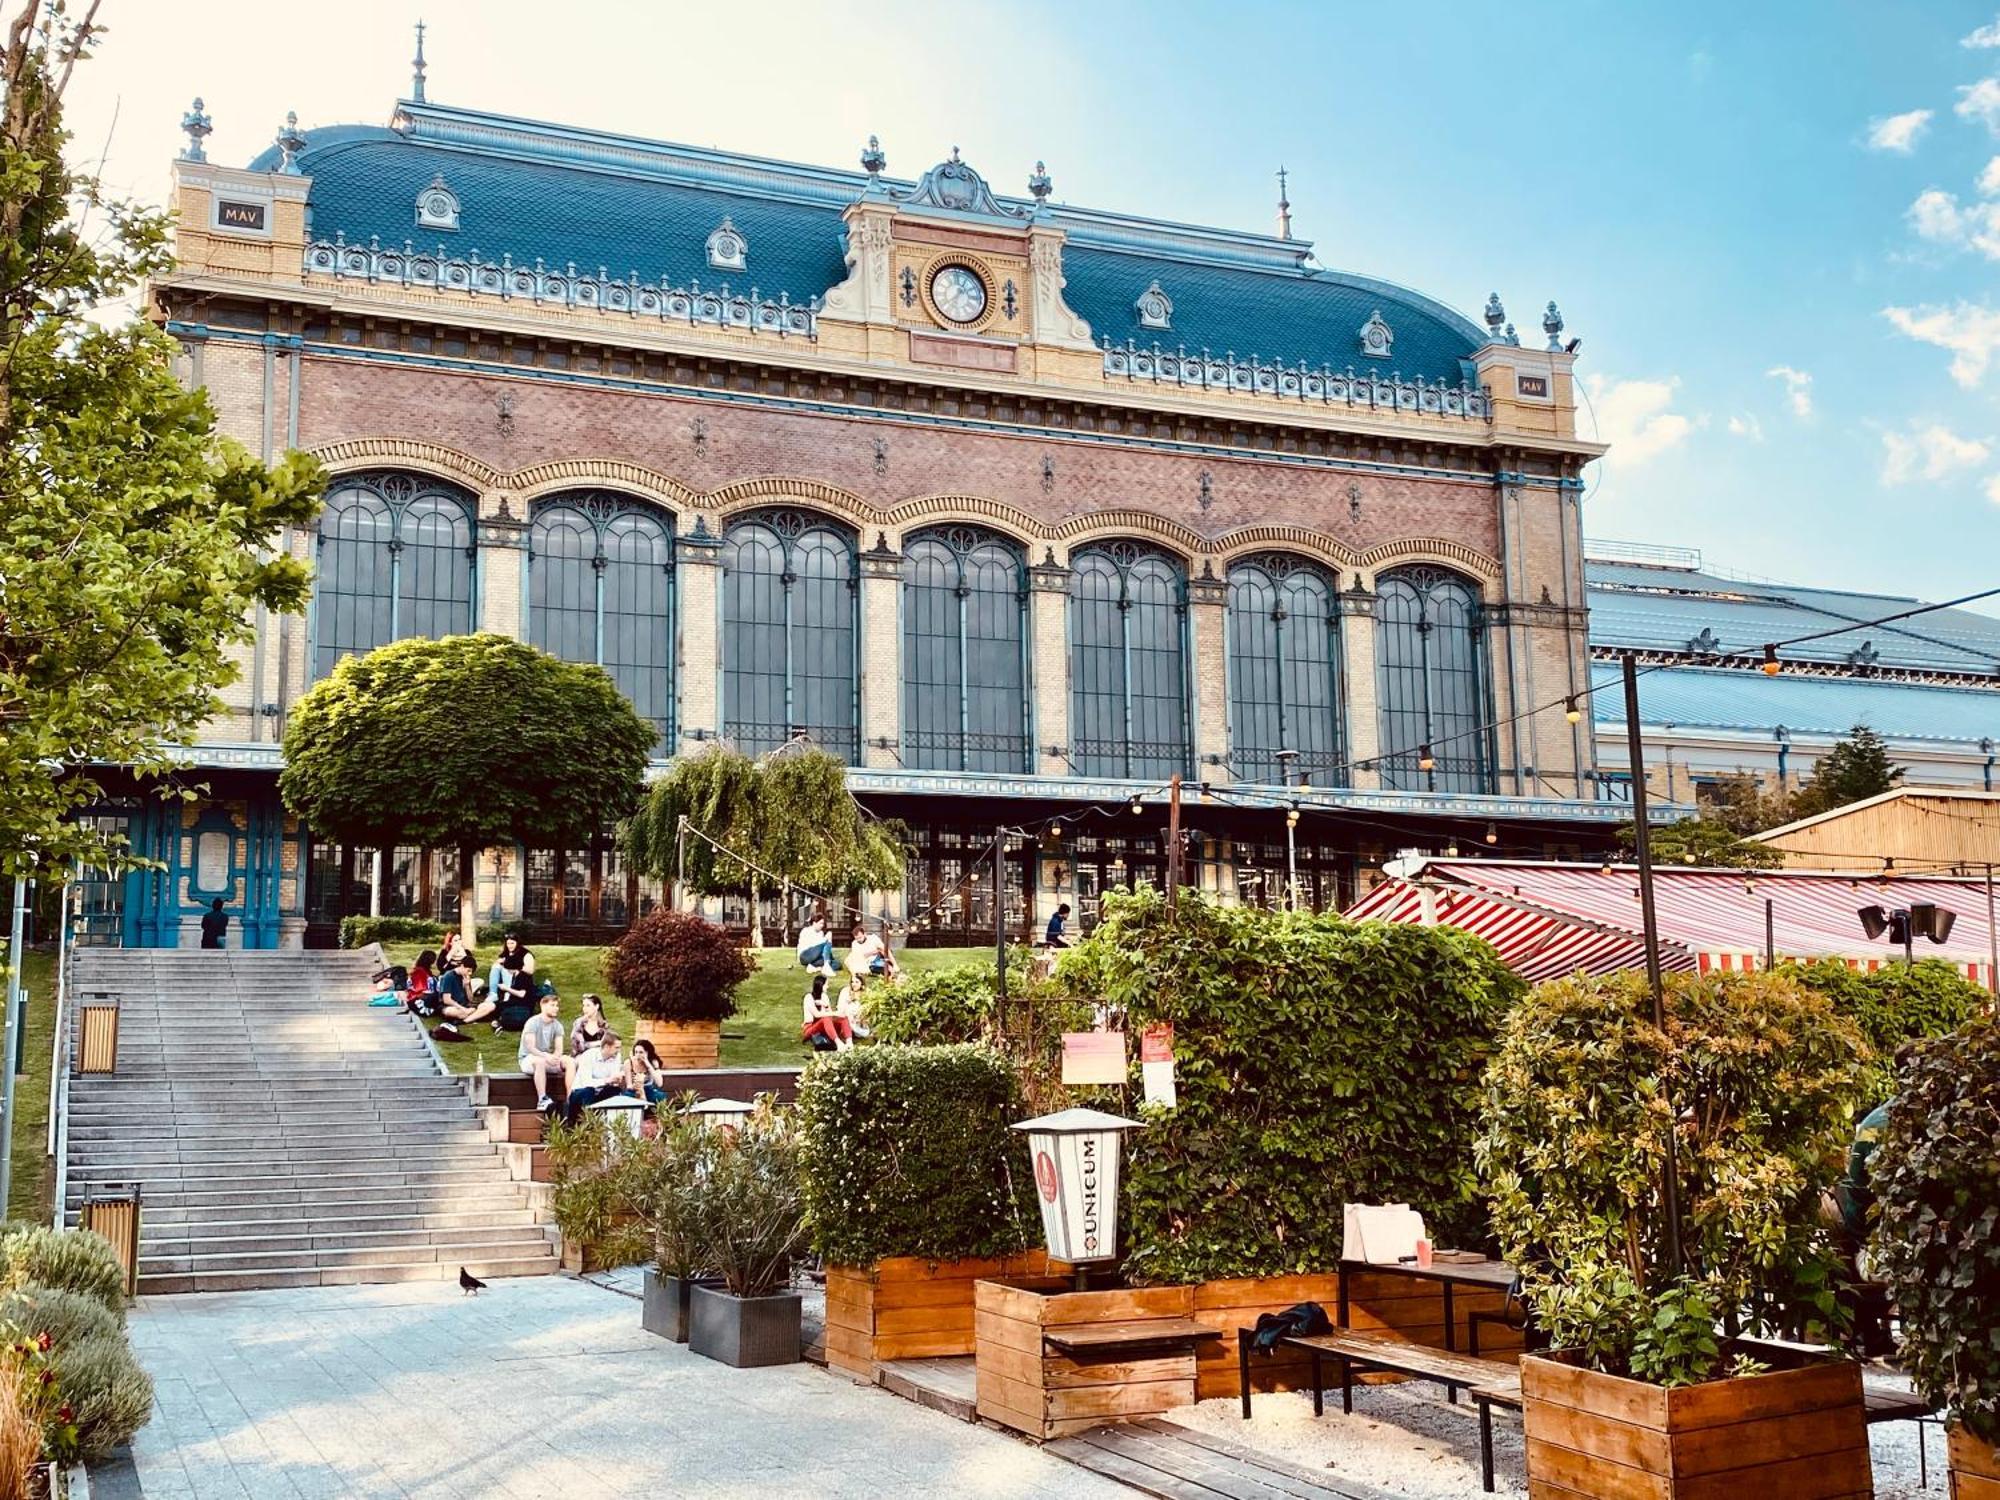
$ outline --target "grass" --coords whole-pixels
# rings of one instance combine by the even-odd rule
[[[25,979],[28,993],[26,1042],[22,1058],[25,1070],[16,1080],[7,1218],[45,1224],[49,1221],[51,1182],[46,1151],[46,1130],[50,1105],[50,1068],[54,1013],[54,955],[30,950],[24,957]]]
[[[775,948],[758,953],[758,971],[737,990],[738,1012],[723,1023],[722,1064],[729,1068],[803,1063],[809,1054],[799,1039],[800,1003],[809,981],[792,950]],[[588,991],[603,994],[609,1024],[629,1042],[634,1034],[634,1016],[628,1004],[608,991],[601,974],[602,947],[534,945],[538,977],[552,979],[562,1000],[562,1019],[567,1028],[581,1012],[580,996]],[[472,1073],[475,1057],[483,1059],[486,1073],[504,1075],[514,1074],[519,1037],[511,1032],[495,1033],[484,1023],[472,1027],[470,1043],[440,1044],[439,1051],[456,1072]],[[988,948],[905,949],[896,955],[903,972],[921,972],[966,963],[992,962]],[[393,962],[412,963],[421,945],[384,945]]]

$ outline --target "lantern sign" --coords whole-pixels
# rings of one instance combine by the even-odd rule
[[[689,1107],[685,1112],[699,1119],[710,1129],[736,1130],[742,1127],[755,1111],[754,1103],[717,1098],[707,1098]]]
[[[587,1107],[592,1111],[601,1113],[607,1121],[618,1121],[616,1128],[621,1128],[634,1137],[642,1136],[644,1120],[650,1112],[650,1106],[643,1100],[631,1095],[621,1094],[598,1101]]]
[[[1048,1252],[1052,1259],[1073,1264],[1115,1260],[1121,1133],[1142,1123],[1095,1110],[1074,1108],[1013,1125],[1027,1134]]]

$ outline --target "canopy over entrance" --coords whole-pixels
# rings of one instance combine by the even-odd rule
[[[1947,944],[1917,940],[1918,956],[1950,960],[1977,983],[1992,985],[1986,891],[1983,880],[1862,875],[1855,873],[1664,868],[1654,871],[1662,966],[1668,970],[1753,969],[1765,967],[1767,902],[1777,960],[1837,958],[1857,968],[1875,969],[1900,957],[1895,945],[1866,938],[1857,911],[1874,904],[1891,909],[1929,902],[1950,909],[1958,919]],[[1530,983],[1575,972],[1604,973],[1645,965],[1636,869],[1629,866],[1544,862],[1435,860],[1378,886],[1347,911],[1349,918],[1466,928],[1492,943],[1509,966]]]

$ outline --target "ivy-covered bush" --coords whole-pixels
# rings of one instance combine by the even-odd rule
[[[817,1251],[830,1263],[859,1266],[898,1255],[943,1260],[1004,1255],[1023,1249],[1040,1230],[1025,1147],[1010,1123],[1021,1116],[1015,1076],[1007,1059],[987,1047],[969,1044],[928,1047],[885,1045],[820,1056],[806,1067],[795,1109],[809,1225]]]
[[[1741,1308],[1749,1322],[1796,1336],[1820,1337],[1836,1325],[1838,1254],[1819,1204],[1843,1165],[1868,1052],[1858,1028],[1827,999],[1786,973],[1671,974],[1666,977],[1667,1031],[1655,1028],[1643,973],[1555,980],[1536,987],[1508,1016],[1487,1078],[1485,1124],[1478,1153],[1502,1250],[1519,1269],[1538,1320],[1558,1346],[1580,1350],[1592,1368],[1671,1385],[1711,1378],[1723,1354],[1713,1334],[1718,1317]],[[1662,1194],[1670,1107],[1680,1123],[1675,1136],[1684,1251],[1682,1277],[1671,1266]]]
[[[110,1242],[92,1230],[56,1229],[44,1226],[12,1226],[0,1238],[0,1283],[7,1291],[19,1291],[31,1286],[81,1293],[95,1298],[122,1320],[124,1305],[124,1271]]]
[[[1893,1058],[1905,1043],[1941,1036],[1964,1024],[1988,1001],[1988,991],[1968,980],[1960,968],[1940,959],[1924,959],[1912,965],[1891,964],[1872,972],[1859,971],[1836,959],[1824,959],[1808,964],[1786,966],[1805,984],[1829,997],[1841,1013],[1856,1021],[1875,1055],[1866,1072],[1863,1108],[1872,1108],[1894,1094]]]
[[[627,999],[638,1016],[664,1022],[721,1021],[736,1012],[735,989],[755,972],[754,961],[723,928],[697,915],[662,907],[636,922],[607,954],[603,962],[604,977],[615,993]]]
[[[1173,1282],[1333,1269],[1338,1258],[1346,1202],[1409,1202],[1423,1213],[1441,1244],[1482,1238],[1472,1159],[1481,1070],[1491,1052],[1494,1028],[1522,986],[1487,944],[1458,930],[1348,921],[1336,916],[1217,906],[1184,894],[1177,919],[1169,921],[1162,896],[1143,887],[1132,895],[1106,897],[1103,922],[1059,965],[1058,978],[1075,995],[1104,1002],[1135,1033],[1153,1021],[1173,1025],[1178,1102],[1173,1111],[1144,1110],[1148,1128],[1128,1134],[1125,1204],[1128,1275],[1144,1281]]]
[[[1900,1312],[1902,1363],[1920,1392],[1980,1441],[2000,1447],[2000,1020],[1985,1015],[1944,1038],[1925,1044],[1907,1064],[1882,1138],[1868,1165],[1879,1214],[1872,1241],[1877,1265]]]

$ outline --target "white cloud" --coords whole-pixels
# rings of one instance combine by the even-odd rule
[[[1764,432],[1760,419],[1755,414],[1731,415],[1726,422],[1726,429],[1731,435],[1745,438],[1754,442],[1763,442]]]
[[[1990,445],[1985,441],[1960,437],[1938,422],[1919,427],[1913,423],[1908,434],[1884,431],[1881,435],[1884,450],[1881,482],[1886,486],[1907,484],[1918,478],[1934,481],[1943,479],[1954,472],[1983,464],[1991,455]]]
[[[1933,111],[1926,109],[1917,109],[1871,120],[1866,144],[1872,149],[1906,154],[1910,153],[1933,117]]]
[[[1960,46],[1969,49],[1988,49],[2000,46],[2000,17],[1993,22],[1979,27],[1961,39]]]
[[[1786,365],[1779,365],[1768,370],[1766,376],[1782,380],[1786,387],[1786,401],[1794,416],[1803,420],[1812,417],[1814,409],[1812,391],[1813,376],[1809,373]]]
[[[1933,243],[1973,248],[1991,260],[2000,260],[2000,201],[1993,200],[1963,205],[1954,194],[1933,187],[1919,195],[1905,214],[1916,234]]]
[[[1953,110],[1960,118],[1985,124],[1996,136],[2000,136],[2000,77],[1989,77],[1972,85],[1960,86],[1958,90],[1959,99]]]
[[[1598,440],[1611,445],[1613,460],[1635,465],[1642,464],[1683,442],[1697,424],[1692,417],[1670,410],[1680,383],[1678,376],[1660,380],[1612,380],[1593,374],[1587,386],[1596,420]]]
[[[1988,477],[1984,486],[1984,490],[1987,497],[1996,504],[2000,504],[2000,472]]]
[[[1950,351],[1953,356],[1950,372],[1955,382],[1963,388],[1975,388],[1981,383],[1994,356],[2000,353],[2000,309],[1961,301],[1950,306],[1886,307],[1882,314],[1904,336]]]
[[[2000,197],[2000,155],[1990,159],[1977,180],[1977,187],[1980,194],[1985,197]]]

